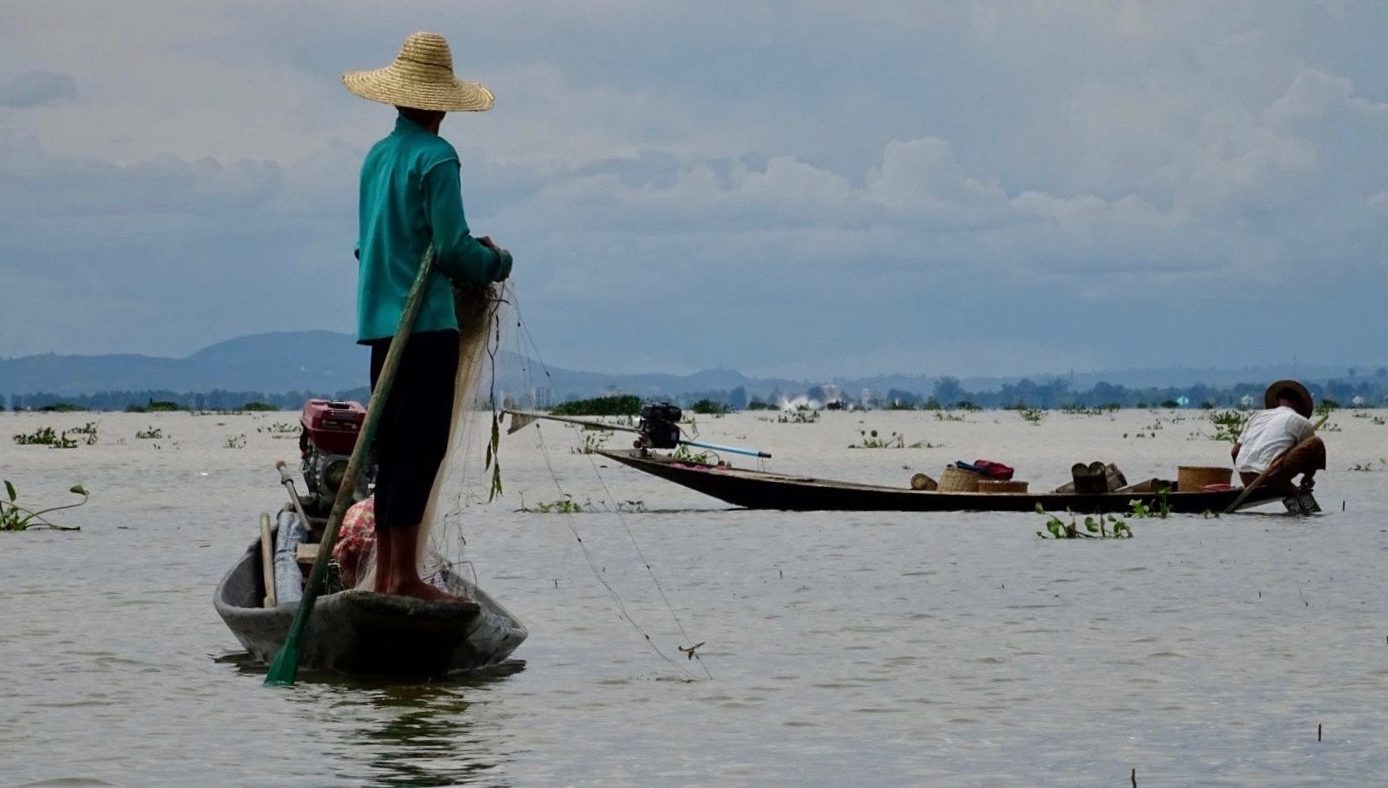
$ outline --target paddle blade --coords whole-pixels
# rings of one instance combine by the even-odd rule
[[[291,637],[285,642],[272,663],[264,681],[264,686],[283,686],[295,684],[299,659],[298,643],[297,639]]]

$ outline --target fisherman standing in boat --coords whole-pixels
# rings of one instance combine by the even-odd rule
[[[455,396],[454,384],[459,362],[459,336],[451,281],[478,285],[505,280],[511,272],[512,256],[485,236],[473,238],[465,218],[461,195],[459,154],[438,132],[447,111],[487,111],[493,106],[494,95],[479,83],[455,79],[450,50],[441,34],[421,32],[409,35],[392,65],[377,70],[346,72],[341,79],[351,92],[373,101],[395,106],[399,112],[393,131],[369,150],[361,170],[359,208],[358,342],[371,347],[371,383],[374,390],[422,257],[432,243],[437,265],[380,418],[376,450],[377,471],[374,504],[376,554],[374,587],[377,592],[430,599],[456,599],[420,578],[417,561],[423,516],[439,469],[446,454]]]
[[[1258,486],[1281,491],[1285,497],[1297,498],[1309,494],[1313,489],[1315,472],[1326,468],[1326,450],[1323,441],[1315,435],[1315,427],[1310,418],[1314,411],[1312,395],[1304,385],[1294,380],[1282,380],[1272,384],[1265,392],[1265,408],[1250,417],[1231,452],[1236,468],[1245,486],[1250,485],[1266,472]],[[1299,473],[1302,477],[1299,486],[1293,484],[1293,480]]]

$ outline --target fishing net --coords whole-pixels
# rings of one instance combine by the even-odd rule
[[[454,402],[447,454],[437,473],[421,524],[417,561],[422,579],[444,588],[443,574],[459,575],[457,568],[462,562],[462,512],[468,501],[486,496],[479,491],[490,488],[491,479],[479,479],[475,472],[479,465],[491,466],[483,470],[497,471],[490,441],[495,433],[494,411],[488,406],[495,393],[487,390],[485,399],[480,401],[478,388],[489,372],[493,339],[498,342],[504,304],[502,283],[482,285],[454,285],[454,303],[459,329],[459,362],[454,384]],[[358,539],[356,549],[338,557],[346,580],[359,588],[371,588],[374,583],[374,540],[368,536]],[[483,447],[488,447],[486,463],[478,463],[476,459]],[[351,538],[354,534],[344,530],[339,539]],[[349,516],[343,523],[350,528],[354,520]],[[358,529],[358,537],[370,527]]]

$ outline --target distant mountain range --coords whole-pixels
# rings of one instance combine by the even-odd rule
[[[61,396],[91,395],[103,392],[160,390],[183,393],[221,391],[299,392],[332,395],[366,387],[369,352],[350,335],[326,330],[249,335],[219,343],[180,359],[130,354],[91,356],[45,354],[0,360],[0,397],[44,392]],[[604,374],[550,367],[546,369],[512,354],[498,356],[497,391],[520,393],[543,387],[553,401],[618,392],[648,397],[724,392],[740,387],[750,396],[797,395],[814,385],[834,384],[848,397],[857,397],[864,388],[883,396],[892,389],[928,395],[940,380],[940,375],[900,374],[847,379],[797,380],[778,378],[752,378],[730,369],[712,369],[685,375],[650,373]],[[1310,382],[1351,376],[1347,367],[1304,365],[1231,369],[1165,368],[1024,376],[1034,381],[1064,380],[1072,390],[1085,390],[1100,382],[1132,387],[1205,385],[1218,386],[1264,382],[1285,377],[1297,377]],[[958,384],[975,391],[995,390],[1025,377],[961,378]],[[1355,370],[1360,377],[1383,376],[1380,365],[1366,365]]]

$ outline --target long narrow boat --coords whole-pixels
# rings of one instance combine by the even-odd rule
[[[441,574],[441,584],[452,593],[467,596],[472,603],[434,602],[352,589],[319,596],[300,644],[300,667],[356,674],[400,676],[434,676],[499,666],[528,635],[526,628],[508,611],[476,585],[445,569]],[[260,542],[254,542],[222,580],[214,594],[214,607],[252,658],[265,663],[272,661],[284,642],[297,609],[298,601],[263,607],[266,591]]]
[[[1154,512],[1164,505],[1172,513],[1222,513],[1243,491],[1239,488],[1218,491],[1114,492],[1088,494],[1056,492],[957,492],[917,490],[788,475],[692,461],[638,449],[625,451],[602,450],[597,453],[620,463],[737,506],[751,509],[938,512],[951,511],[1034,511],[1038,505],[1050,512],[1069,510],[1078,514],[1130,512],[1136,500]],[[1248,508],[1282,498],[1277,491],[1255,488],[1238,509]]]

